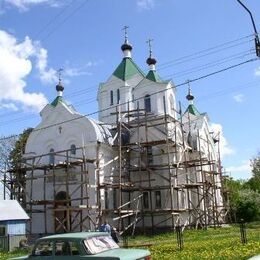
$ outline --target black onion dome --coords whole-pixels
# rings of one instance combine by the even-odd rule
[[[132,49],[132,48],[131,44],[127,43],[126,41],[121,47],[122,52],[123,51],[127,50],[131,51]]]
[[[147,57],[146,63],[149,65],[155,65],[157,61],[156,60],[155,58],[149,57],[148,59]]]
[[[56,90],[59,91],[63,91],[64,89],[64,88],[61,84],[60,82],[57,86],[56,84]]]
[[[194,100],[194,96],[192,95],[190,91],[189,91],[188,95],[186,97],[187,100],[190,101]]]

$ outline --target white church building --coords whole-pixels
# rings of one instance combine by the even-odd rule
[[[209,120],[208,115],[199,113],[193,103],[194,98],[190,89],[187,97],[189,104],[186,111],[182,113],[176,104],[176,89],[173,82],[161,79],[156,70],[156,60],[152,55],[151,48],[147,63],[149,67],[148,73],[144,73],[132,60],[132,47],[126,36],[122,46],[123,58],[121,62],[106,82],[100,84],[97,95],[99,110],[99,121],[83,116],[64,100],[63,95],[64,88],[60,82],[56,87],[57,97],[40,112],[42,122],[34,128],[27,141],[23,165],[26,170],[26,210],[31,219],[28,228],[31,233],[51,233],[90,230],[95,230],[105,219],[122,233],[140,231],[156,231],[162,229],[173,229],[178,225],[199,227],[220,224],[224,221],[225,209],[223,205],[221,190],[221,169],[217,145],[218,143],[209,129]]]

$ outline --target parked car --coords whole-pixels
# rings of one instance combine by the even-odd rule
[[[25,259],[36,260],[43,259],[86,259],[99,259],[122,260],[120,259],[129,260],[151,260],[151,255],[149,250],[137,249],[123,249],[119,247],[108,233],[100,232],[83,232],[79,233],[70,233],[53,235],[44,237],[37,240],[34,246],[31,254],[27,256],[12,258],[12,260]]]

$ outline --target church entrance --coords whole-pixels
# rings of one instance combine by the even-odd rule
[[[70,211],[69,209],[71,205],[70,198],[65,191],[61,191],[57,193],[55,197],[55,206],[54,210],[55,222],[55,233],[65,233],[70,231],[71,229],[71,216]]]

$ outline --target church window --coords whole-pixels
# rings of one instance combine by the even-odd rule
[[[145,111],[147,112],[151,112],[151,100],[150,95],[146,95],[144,99],[144,103]]]
[[[115,189],[113,189],[113,208],[116,209],[117,207],[117,190]]]
[[[108,209],[109,207],[109,199],[108,192],[109,191],[105,190],[105,195],[104,193],[105,197],[105,209]]]
[[[147,146],[147,161],[148,165],[151,165],[153,162],[153,158],[152,147],[151,146]]]
[[[49,164],[54,164],[55,159],[54,150],[53,148],[50,149],[49,160]]]
[[[111,90],[110,93],[110,105],[113,105],[113,90]]]
[[[161,191],[155,191],[155,207],[157,208],[161,208]]]
[[[149,207],[149,203],[148,192],[143,192],[143,207],[144,209],[148,209]]]
[[[171,93],[169,99],[170,107],[170,111],[173,115],[174,113],[174,99],[172,94]]]
[[[120,100],[120,91],[121,90],[117,89],[117,104],[119,104]]]
[[[70,151],[71,155],[76,155],[76,148],[75,144],[72,144],[70,148]]]

